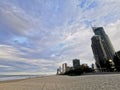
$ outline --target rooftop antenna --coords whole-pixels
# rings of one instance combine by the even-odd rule
[[[91,27],[93,32],[94,32],[95,26],[94,28],[91,22],[89,23]]]

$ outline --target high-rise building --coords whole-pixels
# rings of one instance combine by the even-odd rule
[[[64,74],[67,70],[67,63],[63,63],[65,64],[62,64],[62,73]]]
[[[92,45],[91,46],[93,51],[94,57],[96,61],[96,64],[97,68],[105,68],[106,60],[108,60],[107,56],[103,42],[100,36],[98,35],[96,35],[91,38],[92,42]]]
[[[73,68],[76,69],[80,67],[80,60],[78,59],[73,59]]]
[[[116,52],[116,55],[117,53],[119,60],[120,58],[120,51]]]
[[[62,70],[61,65],[57,70],[57,74],[59,75],[62,74]]]
[[[115,53],[114,60],[115,65],[116,69],[116,71],[120,71],[120,51],[119,51]]]
[[[115,54],[115,51],[110,40],[108,36],[105,32],[103,28],[104,27],[94,27],[92,28],[95,34],[95,35],[99,35],[104,42],[105,47],[106,46],[105,50],[106,48],[108,52],[107,52],[109,59],[112,59],[112,61]]]

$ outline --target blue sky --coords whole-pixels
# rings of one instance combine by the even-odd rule
[[[68,63],[68,65],[72,66],[72,59],[77,58],[81,60],[81,63],[88,63],[89,65],[94,62],[94,60],[91,48],[91,38],[93,35],[91,28],[90,23],[94,26],[103,26],[106,32],[110,38],[114,47],[116,51],[120,50],[119,43],[120,45],[119,33],[120,35],[120,0],[23,0],[0,0],[0,69],[0,73],[13,74],[25,74],[29,73],[40,74],[49,74],[56,73],[56,69],[64,62]]]

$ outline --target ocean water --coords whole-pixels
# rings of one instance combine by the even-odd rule
[[[0,81],[7,81],[14,80],[25,79],[29,78],[40,77],[40,75],[0,75]]]

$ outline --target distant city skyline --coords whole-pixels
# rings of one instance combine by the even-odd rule
[[[91,23],[93,27],[104,27],[106,33],[109,37],[114,47],[115,51],[119,51],[120,49],[119,44],[120,46],[120,35],[119,37],[120,31],[120,15],[119,11],[120,9],[119,4],[120,6],[120,0],[24,0],[26,1],[20,0],[0,0],[0,74],[52,74],[56,73],[56,68],[59,67],[62,63],[66,63],[71,66],[72,66],[70,61],[75,58],[81,59],[80,63],[86,63],[90,65],[95,62],[93,54],[91,48],[91,37],[94,35],[92,30],[90,24]]]

